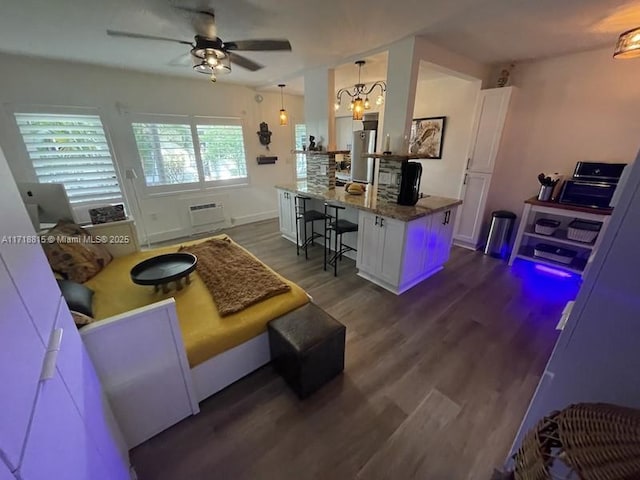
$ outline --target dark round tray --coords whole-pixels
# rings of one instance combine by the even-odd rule
[[[181,252],[165,254],[150,258],[139,263],[132,268],[130,274],[133,282],[140,285],[158,285],[181,279],[187,276],[196,269],[197,257],[190,253]]]

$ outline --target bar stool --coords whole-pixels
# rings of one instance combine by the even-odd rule
[[[300,253],[300,249],[303,248],[305,253],[305,259],[308,259],[308,246],[317,238],[323,237],[323,235],[314,231],[314,221],[325,220],[325,214],[316,210],[307,210],[306,203],[311,197],[296,195],[294,200],[295,204],[296,226],[296,251],[298,256]],[[300,245],[299,233],[300,221],[302,219],[303,234],[304,242]],[[307,223],[311,223],[311,236],[307,236]]]
[[[334,276],[337,276],[337,267],[338,261],[342,259],[343,254],[349,251],[358,251],[354,247],[343,244],[342,235],[346,233],[358,231],[358,225],[347,220],[339,219],[339,210],[345,210],[345,207],[325,203],[324,211],[325,215],[325,235],[324,264],[324,270],[327,271],[327,264],[334,266]],[[332,231],[334,236],[334,255],[328,258],[327,250],[331,251],[331,241]],[[334,209],[335,214],[331,215],[328,209]]]

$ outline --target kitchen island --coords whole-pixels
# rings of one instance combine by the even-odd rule
[[[351,239],[345,234],[346,243],[357,245],[356,266],[360,276],[396,294],[400,294],[441,270],[449,257],[456,212],[462,200],[425,195],[415,206],[404,206],[393,203],[377,201],[375,187],[369,187],[363,195],[350,195],[342,188],[328,189],[308,185],[304,180],[294,184],[277,186],[280,224],[282,236],[294,242],[296,237],[295,195],[302,195],[314,199],[310,207],[322,211],[324,201],[347,208],[339,216],[358,223],[358,232],[351,234]]]

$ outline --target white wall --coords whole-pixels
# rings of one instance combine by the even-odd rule
[[[419,118],[439,116],[447,116],[442,153],[442,159],[419,160],[423,167],[423,172],[421,180],[421,192],[432,195],[459,198],[462,180],[467,160],[477,97],[480,90],[480,81],[470,81],[448,75],[436,79],[419,81],[416,90],[416,99],[412,118]]]
[[[151,197],[144,194],[143,188],[139,188],[144,219],[152,241],[178,237],[192,233],[186,209],[186,204],[211,199],[224,202],[226,214],[234,223],[244,223],[277,216],[277,201],[273,185],[291,182],[295,176],[295,158],[290,152],[293,147],[293,123],[304,123],[302,97],[286,95],[284,101],[290,116],[290,124],[286,127],[279,126],[280,93],[260,92],[264,99],[259,105],[254,99],[256,92],[251,88],[219,82],[213,86],[204,75],[194,74],[194,78],[164,76],[93,66],[0,54],[0,63],[3,67],[0,79],[0,101],[3,105],[3,114],[0,118],[0,141],[16,180],[28,181],[34,179],[28,158],[11,113],[21,105],[48,105],[98,107],[110,135],[126,198],[133,199],[130,181],[123,178],[125,169],[135,167],[140,171],[135,141],[126,112],[239,117],[243,120],[249,181],[247,186],[210,189],[205,192]],[[266,121],[273,133],[269,152],[259,144],[257,133],[261,121]],[[256,158],[259,154],[277,155],[279,159],[275,165],[257,165]],[[135,213],[135,207],[130,200],[130,207]]]
[[[640,133],[640,60],[612,60],[612,47],[595,50],[517,65],[513,73],[513,84],[518,88],[512,100],[490,189],[487,212],[499,209],[508,209],[520,215],[524,200],[536,194],[539,187],[536,177],[539,172],[560,172],[570,175],[577,161],[596,161],[632,163],[637,151]]]

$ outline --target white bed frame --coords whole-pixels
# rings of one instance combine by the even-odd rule
[[[266,332],[207,360],[193,368],[189,367],[175,308],[175,300],[171,298],[93,323],[81,329],[80,333],[96,368],[129,447],[132,448],[188,416],[199,413],[198,403],[271,361],[267,336]],[[129,251],[120,249],[111,253],[116,257],[135,253],[135,246]]]

